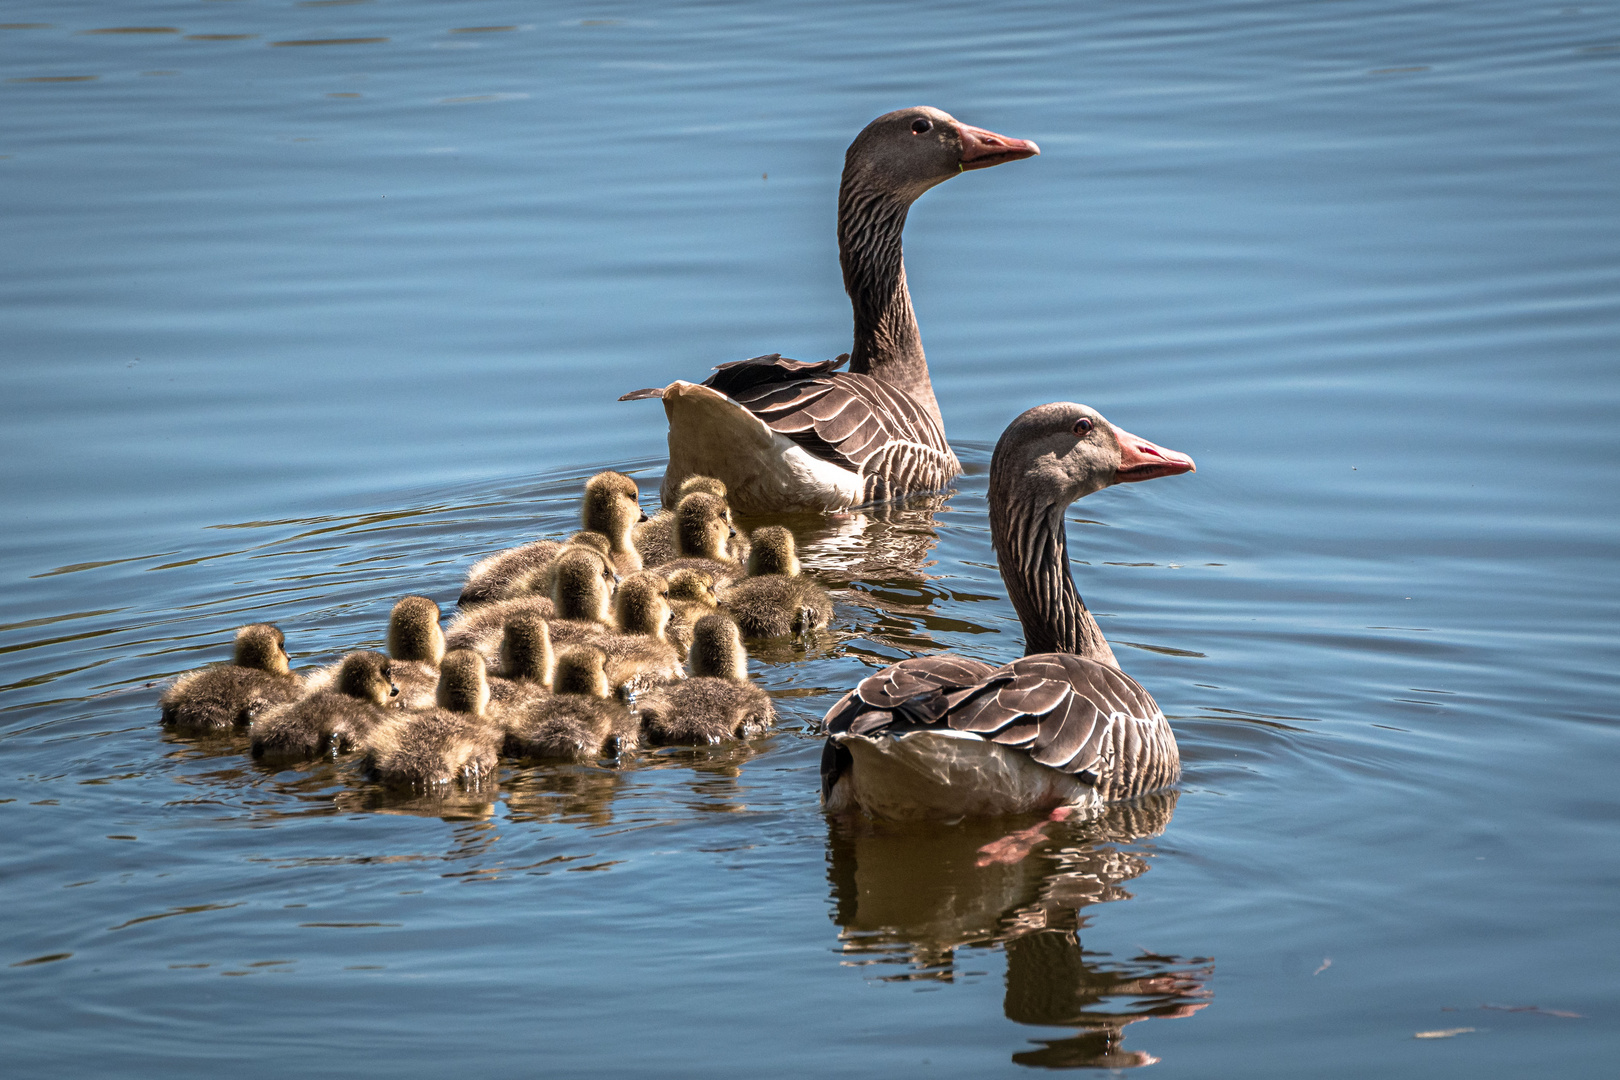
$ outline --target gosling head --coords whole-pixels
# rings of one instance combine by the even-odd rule
[[[697,621],[693,630],[693,641],[689,654],[689,660],[693,676],[708,676],[738,682],[747,682],[747,656],[737,624],[725,614],[706,615]]]
[[[704,570],[689,567],[678,570],[669,577],[669,587],[668,598],[672,601],[700,604],[710,608],[718,608],[718,598],[715,588],[715,578]]]
[[[266,623],[244,625],[234,633],[234,665],[281,675],[287,674],[290,670],[289,659],[284,647],[284,635],[276,626]]]
[[[557,618],[598,622],[611,626],[611,611],[610,600],[614,576],[611,566],[598,552],[586,547],[571,547],[561,553],[552,565],[554,573],[552,589],[552,598]]]
[[[779,575],[790,577],[798,576],[801,569],[796,550],[796,545],[792,532],[781,526],[767,526],[754,531],[750,536],[751,544],[747,567],[748,576]]]
[[[672,613],[669,601],[669,582],[659,574],[643,571],[631,575],[622,581],[614,597],[614,608],[617,625],[623,633],[645,635],[662,641]]]
[[[684,557],[700,557],[719,560],[730,560],[730,538],[735,535],[728,506],[722,499],[704,492],[695,492],[684,497],[677,506],[674,536],[677,555]]]
[[[472,649],[456,649],[447,653],[441,662],[439,679],[436,689],[436,704],[442,709],[482,716],[488,704],[490,696],[483,657]]]
[[[582,523],[585,529],[600,532],[609,537],[614,553],[633,550],[629,534],[634,525],[646,518],[639,505],[639,494],[635,481],[622,473],[607,471],[593,476],[586,484],[582,510]]]
[[[417,661],[437,667],[445,653],[445,639],[440,624],[440,610],[435,602],[424,596],[410,595],[400,599],[393,608],[390,618],[387,640],[388,653],[394,660]]]
[[[599,698],[609,698],[610,688],[605,669],[606,657],[602,650],[591,646],[575,646],[561,651],[557,656],[552,690],[559,694],[579,694]]]
[[[512,618],[505,624],[500,649],[500,674],[507,679],[537,684],[550,688],[553,677],[553,655],[548,625],[541,616],[531,613],[522,613]]]
[[[728,489],[724,482],[714,477],[698,475],[693,475],[686,478],[677,486],[676,504],[685,496],[694,492],[702,492],[713,495],[723,500],[728,497]]]
[[[390,698],[398,694],[398,689],[392,680],[389,667],[389,659],[381,653],[374,651],[361,651],[348,654],[341,662],[336,680],[336,686],[339,692],[352,698],[380,706],[388,704]]]
[[[608,535],[600,531],[584,529],[573,533],[565,542],[566,546],[583,546],[593,548],[605,557],[610,557],[613,553],[613,545]]]

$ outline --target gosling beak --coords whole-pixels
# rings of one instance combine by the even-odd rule
[[[397,685],[390,683],[390,698],[397,696],[400,692]]]
[[[645,522],[650,520],[648,515],[646,514],[644,510],[641,510],[639,516],[639,522]]]
[[[962,148],[960,167],[962,171],[986,168],[1003,163],[1039,155],[1039,148],[1034,141],[1011,138],[982,129],[963,124],[959,125]]]
[[[1115,427],[1114,432],[1121,448],[1121,459],[1115,475],[1115,483],[1135,482],[1166,476],[1197,471],[1193,459],[1182,453],[1164,448]]]

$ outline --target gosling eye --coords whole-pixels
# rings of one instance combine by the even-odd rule
[[[911,128],[912,132],[916,134],[924,134],[932,130],[933,125],[931,120],[924,117],[920,117],[913,121]]]
[[[1094,425],[1092,420],[1086,417],[1082,417],[1075,422],[1073,429],[1073,433],[1078,437],[1082,438],[1092,430]]]

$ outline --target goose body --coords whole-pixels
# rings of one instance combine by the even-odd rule
[[[869,124],[848,148],[840,190],[838,232],[844,280],[854,311],[853,352],[832,361],[804,363],[774,354],[723,365],[700,384],[683,380],[625,395],[621,400],[661,399],[669,422],[669,462],[662,493],[667,505],[683,479],[698,473],[723,480],[734,506],[747,512],[832,511],[939,489],[961,470],[947,442],[906,283],[900,239],[910,205],[927,189],[959,173],[1039,154],[1035,144],[964,125],[940,110],[920,107],[888,113]]]
[[[865,678],[827,713],[821,793],[825,809],[893,818],[955,817],[1040,811],[1132,798],[1171,784],[1179,777],[1179,755],[1170,725],[1149,693],[1122,671],[1070,578],[1063,511],[1070,502],[1110,485],[1193,471],[1192,459],[1121,431],[1086,406],[1058,402],[1027,411],[1012,423],[997,445],[990,475],[991,530],[1003,578],[1025,629],[1027,656],[1001,666],[949,655],[912,658]]]
[[[305,690],[303,678],[290,672],[282,631],[269,623],[244,625],[234,633],[233,660],[181,675],[160,697],[161,722],[174,727],[197,731],[224,731],[248,724],[267,709],[297,700]]]

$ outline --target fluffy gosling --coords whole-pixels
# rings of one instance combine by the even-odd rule
[[[513,757],[591,761],[606,756],[619,756],[636,750],[640,742],[640,720],[611,697],[604,652],[592,646],[574,646],[561,650],[556,657],[552,694],[529,703],[507,720],[505,752]]]
[[[160,697],[161,723],[179,728],[200,731],[223,731],[247,724],[268,708],[294,701],[304,692],[303,679],[291,673],[282,632],[272,624],[260,623],[243,626],[235,632],[233,660],[229,663],[218,664],[181,675]]]
[[[751,638],[763,638],[794,634],[808,634],[827,625],[832,616],[832,603],[826,591],[801,575],[794,536],[782,526],[767,526],[754,531],[748,563],[749,576],[726,587],[720,598],[720,605],[736,622],[744,635]]]
[[[755,735],[775,721],[774,708],[768,695],[748,680],[747,657],[737,625],[727,616],[716,614],[700,618],[694,628],[694,641],[689,657],[693,676],[683,681],[651,690],[637,703],[648,742],[669,745],[711,744]]]
[[[633,543],[632,531],[636,524],[647,519],[639,504],[639,493],[634,480],[622,473],[607,470],[594,476],[586,483],[582,507],[582,522],[584,529],[604,534],[610,542],[609,558],[621,576],[643,569],[643,559]]]
[[[392,661],[374,650],[349,653],[338,665],[330,686],[313,690],[295,702],[273,708],[252,722],[251,751],[254,758],[276,761],[299,761],[363,746],[375,731],[388,723],[391,711],[386,708],[391,698],[399,692],[391,676]]]
[[[438,787],[460,780],[475,783],[495,771],[503,731],[484,717],[491,697],[483,657],[471,650],[459,649],[448,652],[442,661],[435,708],[396,715],[387,725],[374,733],[368,743],[368,760],[372,773],[384,783],[422,788]]]

